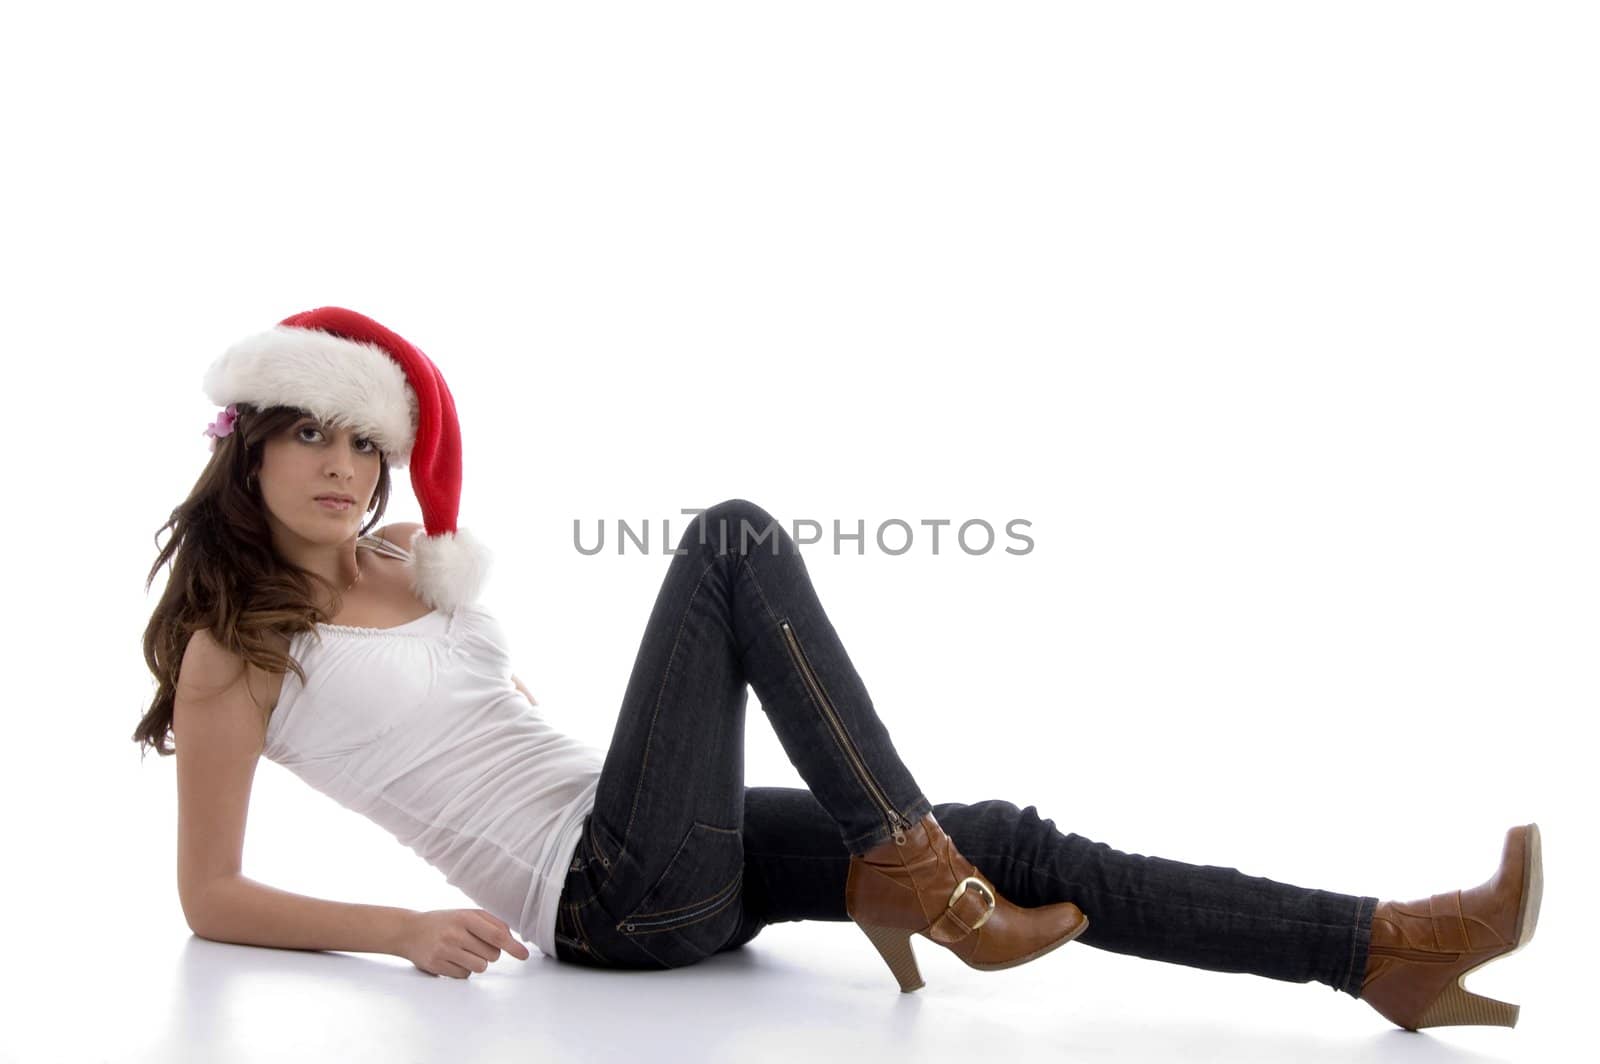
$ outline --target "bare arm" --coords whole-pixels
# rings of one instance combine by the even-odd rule
[[[421,914],[409,909],[325,900],[280,890],[239,875],[208,884],[198,918],[190,920],[191,928],[199,937],[233,943],[294,949],[376,952],[404,956],[401,945],[409,921]]]
[[[287,948],[326,949],[395,953],[405,918],[415,914],[410,910],[327,901],[274,889],[239,874],[252,779],[265,741],[267,711],[257,698],[272,687],[266,676],[217,644],[207,631],[192,635],[180,671],[173,722],[179,793],[178,884],[181,904],[191,930],[202,937],[229,942]]]
[[[265,742],[267,710],[254,692],[270,692],[269,677],[218,645],[207,631],[192,636],[181,666],[173,720],[179,795],[178,885],[181,904],[191,930],[200,937],[232,943],[295,949],[383,952],[406,958],[424,972],[461,978],[483,971],[505,950],[525,961],[530,955],[501,920],[481,910],[462,909],[422,912],[401,908],[330,901],[280,890],[243,877],[240,870],[245,826],[253,775]]]

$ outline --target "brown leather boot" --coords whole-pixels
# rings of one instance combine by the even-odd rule
[[[889,839],[862,855],[851,856],[846,885],[846,912],[866,934],[890,968],[905,993],[924,986],[909,938],[917,932],[949,949],[975,970],[999,970],[1035,959],[1080,935],[1089,923],[1077,904],[1065,902],[1034,908],[1021,908],[1004,899],[959,852],[930,813],[904,833],[904,842]]]
[[[1520,1007],[1475,994],[1463,987],[1464,977],[1492,960],[1514,953],[1532,939],[1542,898],[1542,869],[1539,831],[1535,823],[1509,828],[1498,872],[1482,885],[1408,902],[1383,901],[1374,913],[1370,951],[1360,996],[1389,1021],[1409,1030],[1445,1025],[1492,1025],[1515,1027]]]

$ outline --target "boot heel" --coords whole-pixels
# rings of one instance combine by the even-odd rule
[[[1460,1025],[1485,1025],[1515,1027],[1521,1007],[1476,994],[1464,989],[1459,978],[1447,986],[1423,1013],[1417,1024],[1417,1028]]]
[[[890,969],[900,986],[901,992],[912,992],[924,986],[911,945],[911,931],[901,928],[886,927],[856,922],[858,926],[868,938]]]

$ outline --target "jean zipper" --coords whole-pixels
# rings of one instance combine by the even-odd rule
[[[905,829],[910,826],[899,814],[870,773],[846,732],[835,710],[812,671],[796,636],[787,620],[780,623],[793,658],[814,699],[822,710],[825,718],[834,731],[839,745],[845,752],[853,768],[867,790],[883,810],[898,846],[906,843]]]

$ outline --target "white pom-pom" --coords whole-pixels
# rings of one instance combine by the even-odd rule
[[[421,600],[433,608],[446,612],[475,601],[486,579],[493,554],[465,530],[431,536],[423,529],[417,529],[411,544],[411,586]]]

